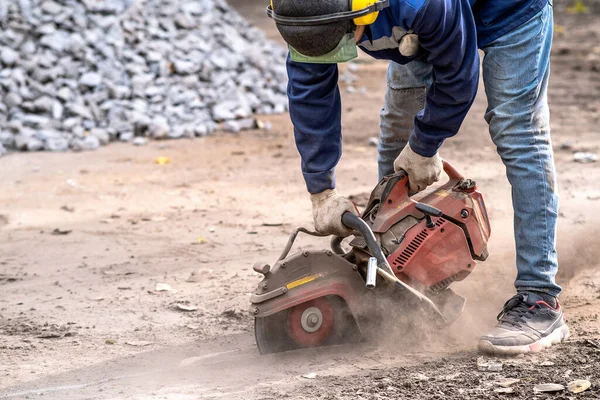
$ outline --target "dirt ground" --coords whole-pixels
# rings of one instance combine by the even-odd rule
[[[561,196],[559,239],[561,299],[572,334],[570,341],[541,354],[502,360],[502,372],[478,372],[476,338],[492,326],[503,303],[512,295],[515,272],[510,193],[502,165],[489,138],[483,115],[487,103],[482,89],[459,135],[446,143],[441,154],[478,183],[486,199],[493,230],[488,261],[479,265],[470,277],[453,288],[469,300],[464,315],[444,332],[428,332],[417,340],[398,340],[412,332],[392,332],[384,339],[355,345],[260,356],[254,344],[253,321],[247,312],[250,294],[261,279],[250,268],[256,260],[274,262],[295,225],[311,225],[310,204],[303,182],[288,115],[262,118],[272,123],[272,130],[219,135],[195,140],[152,142],[143,148],[118,143],[91,153],[45,154],[12,154],[0,159],[0,398],[91,399],[400,399],[600,398],[600,227],[600,163],[575,164],[572,153],[581,150],[599,152],[600,94],[600,2],[591,4],[588,14],[568,14],[563,3],[555,1],[557,32],[554,44],[550,98],[554,144]],[[343,194],[363,196],[376,184],[376,150],[367,141],[378,134],[378,117],[383,98],[386,64],[361,57],[353,95],[341,84],[344,103],[344,154],[338,168],[338,187]],[[584,393],[533,394],[534,385],[541,383],[565,384],[574,379],[590,379],[593,387]],[[269,37],[277,37],[254,1],[239,5],[241,12],[268,30]],[[498,381],[519,377],[512,394],[498,392]],[[328,240],[303,239],[299,248],[324,248]],[[165,166],[154,163],[159,155],[171,159]],[[171,290],[157,291],[157,284],[168,284]]]

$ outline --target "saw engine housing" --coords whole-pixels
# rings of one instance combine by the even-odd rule
[[[455,320],[463,310],[465,300],[448,288],[453,282],[463,280],[471,273],[477,262],[486,260],[490,226],[483,198],[474,181],[465,178],[448,163],[444,161],[444,170],[449,178],[448,182],[438,187],[413,196],[408,192],[408,176],[403,170],[383,178],[372,192],[361,219],[355,218],[365,227],[349,243],[351,250],[345,251],[341,245],[342,239],[333,237],[330,250],[304,251],[288,254],[299,232],[318,235],[299,227],[291,236],[285,250],[273,267],[265,263],[255,263],[254,270],[265,276],[251,298],[250,312],[255,318],[255,333],[260,353],[266,353],[352,341],[361,337],[361,323],[372,314],[374,297],[389,295],[394,286],[403,293],[394,300],[408,306],[425,304],[424,312],[438,315],[445,324]],[[365,282],[369,261],[377,257],[385,264],[385,273],[380,269],[375,290],[366,289]],[[358,335],[349,335],[350,327],[357,328]]]
[[[402,171],[384,178],[373,191],[362,218],[370,225],[396,276],[403,281],[422,292],[438,293],[447,288],[452,282],[462,280],[471,273],[477,261],[484,261],[487,257],[487,244],[490,234],[490,226],[482,195],[477,190],[475,182],[464,178],[447,163],[445,168],[450,178],[449,182],[424,196],[418,202],[408,195],[408,176]],[[350,243],[360,258],[361,252],[370,255],[362,237],[357,237]],[[428,219],[418,208],[419,203],[427,205],[439,211],[438,216],[430,215]],[[429,219],[431,226],[426,226]]]

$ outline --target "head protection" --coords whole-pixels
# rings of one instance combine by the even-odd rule
[[[353,33],[356,26],[373,24],[382,9],[389,7],[389,0],[271,0],[271,4],[267,8],[267,15],[274,20],[280,33],[289,46],[292,61],[315,63],[336,63],[345,62],[357,57],[357,51]]]

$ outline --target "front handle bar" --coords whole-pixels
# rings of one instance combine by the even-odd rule
[[[356,215],[350,212],[345,212],[342,216],[342,223],[347,227],[359,232],[364,239],[371,253],[377,260],[377,266],[383,270],[393,275],[394,274],[381,248],[377,242],[373,232],[366,222]]]
[[[377,262],[377,274],[389,282],[393,283],[396,288],[403,294],[408,295],[407,300],[412,302],[417,301],[417,303],[427,307],[435,316],[440,317],[443,321],[443,316],[435,304],[427,297],[418,291],[397,278],[393,272],[381,248],[375,238],[374,234],[368,224],[359,217],[354,214],[346,211],[342,216],[342,223],[346,226],[359,232],[363,237],[370,251],[372,256],[376,258]]]

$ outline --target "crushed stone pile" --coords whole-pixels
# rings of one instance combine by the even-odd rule
[[[115,140],[143,143],[146,137],[158,139],[203,136],[213,133],[223,121],[225,129],[233,132],[255,127],[253,115],[279,113],[287,111],[285,58],[287,50],[266,40],[264,34],[222,1],[200,0],[0,0],[0,155],[8,150],[40,151],[91,150]]]

